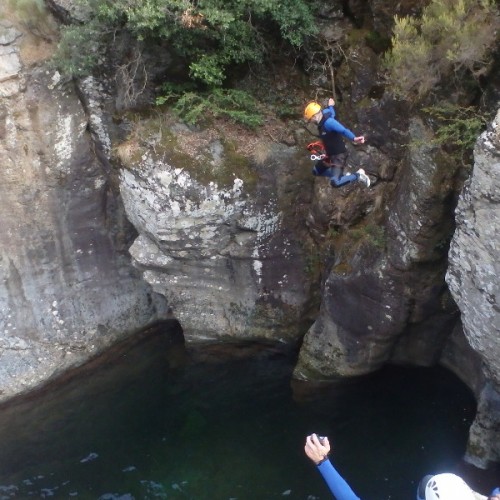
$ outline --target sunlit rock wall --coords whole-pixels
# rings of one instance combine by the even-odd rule
[[[0,400],[27,390],[68,368],[82,362],[119,339],[163,316],[166,309],[164,299],[155,295],[131,265],[127,250],[132,230],[95,154],[100,147],[92,139],[88,129],[94,127],[71,84],[62,85],[57,74],[45,68],[43,62],[53,51],[51,44],[25,33],[22,28],[4,20],[0,26]]]
[[[460,309],[464,332],[471,346],[481,358],[486,379],[489,381],[480,394],[478,414],[470,432],[467,458],[476,465],[487,466],[489,462],[500,462],[500,252],[500,112],[491,126],[480,138],[475,149],[473,173],[460,198],[456,211],[457,226],[452,242],[449,255],[449,266],[446,278],[451,291]]]
[[[172,154],[173,144],[161,144],[163,138],[177,135],[185,126],[176,123],[171,129],[165,122],[158,126],[156,136],[143,133],[147,125],[125,123],[130,135],[123,144],[115,143],[109,148],[106,133],[107,127],[105,115],[99,119],[103,93],[95,90],[98,82],[86,82],[82,87],[82,96],[90,112],[91,126],[96,140],[104,151],[111,149],[119,151],[116,163],[123,165],[120,175],[120,188],[127,216],[139,234],[129,249],[130,256],[146,282],[168,302],[169,315],[179,319],[188,340],[229,338],[236,339],[268,339],[290,342],[297,341],[310,323],[312,273],[308,268],[314,255],[304,222],[303,198],[312,192],[309,167],[305,176],[299,174],[292,148],[274,145],[261,161],[256,160],[250,170],[252,179],[238,174],[237,164],[231,172],[232,182],[221,181],[217,173],[219,162],[230,163],[221,141],[212,141],[200,155],[209,157],[212,151],[217,158],[208,167],[201,162],[197,168],[215,173],[201,180],[187,165],[193,161],[187,154],[168,159]],[[148,83],[154,80],[156,70],[164,78],[173,68],[168,68],[168,51],[160,49],[161,57],[153,61],[151,51],[142,51],[141,55],[147,65]],[[61,18],[75,17],[81,19],[83,14],[73,0],[48,0],[49,5]],[[135,106],[124,98],[125,83],[118,77],[113,90],[115,107],[118,111]],[[113,49],[116,57],[130,57],[130,45],[118,37]],[[259,146],[265,146],[269,142],[266,136],[259,139]],[[246,137],[237,137],[237,146],[245,145]],[[186,131],[189,138],[196,137],[197,131]],[[125,151],[129,149],[135,151],[129,157]],[[200,135],[209,135],[210,131],[204,131]]]
[[[233,181],[225,187],[219,186],[215,180],[207,183],[197,182],[181,164],[173,166],[146,153],[137,164],[121,172],[121,191],[127,213],[140,235],[129,250],[136,264],[143,272],[144,279],[158,292],[167,298],[172,314],[182,323],[187,340],[226,338],[264,338],[286,341],[295,340],[300,336],[309,293],[310,280],[306,272],[304,248],[298,238],[287,226],[286,210],[280,208],[276,185],[276,163],[268,172],[266,182],[250,196],[245,181],[234,175]],[[286,148],[280,155],[281,159],[292,153]]]

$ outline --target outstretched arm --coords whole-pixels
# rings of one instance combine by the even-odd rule
[[[356,138],[355,134],[334,118],[330,117],[324,122],[323,126],[326,131],[331,131],[339,133],[343,135],[353,142]]]
[[[353,491],[349,485],[341,476],[331,463],[329,459],[320,464],[318,468],[329,488],[337,500],[361,500]]]
[[[330,490],[337,500],[361,500],[353,491],[345,480],[341,477],[328,458],[328,454],[330,450],[330,445],[327,437],[320,440],[316,434],[312,434],[306,438],[305,451],[307,456],[317,465],[318,469],[322,475]]]

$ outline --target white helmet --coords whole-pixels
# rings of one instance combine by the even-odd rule
[[[425,487],[425,500],[474,500],[475,498],[471,490],[464,480],[454,474],[448,473],[442,473],[444,474],[433,475],[428,481]]]

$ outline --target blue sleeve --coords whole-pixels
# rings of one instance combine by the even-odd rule
[[[323,126],[326,131],[333,131],[339,133],[343,135],[351,141],[355,138],[355,134],[351,131],[345,127],[333,117],[330,117],[324,122]]]
[[[329,114],[329,117],[333,118],[337,115],[336,114],[334,106],[328,106],[322,110],[322,112],[324,116],[328,116]]]
[[[358,496],[354,493],[346,481],[341,477],[329,460],[327,460],[318,466],[318,469],[322,475],[330,490],[337,500],[360,500]]]

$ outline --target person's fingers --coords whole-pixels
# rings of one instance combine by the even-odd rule
[[[306,437],[306,444],[305,446],[315,452],[324,452],[326,448],[326,450],[330,451],[330,444],[327,436],[319,438],[317,434],[314,433]]]
[[[327,453],[329,453],[331,449],[330,443],[329,442],[328,437],[325,436],[323,440],[322,444],[327,451]]]
[[[314,450],[315,445],[312,439],[312,435],[308,436],[307,436],[306,440],[305,449],[308,450],[306,449]]]
[[[314,445],[317,446],[321,446],[321,442],[318,437],[314,432],[311,436],[311,440]]]
[[[309,436],[306,441],[306,443],[304,447],[304,450],[307,456],[313,460],[317,460],[318,456],[318,450],[316,446],[314,444]]]
[[[308,436],[306,441],[305,450],[306,448],[306,453],[308,452],[313,455],[317,455],[320,451],[320,448],[321,444],[315,434],[311,434],[313,435]]]
[[[330,444],[328,438],[325,436],[320,439],[317,434],[314,433],[308,437],[308,442],[313,450],[316,452],[327,453],[330,451]]]

